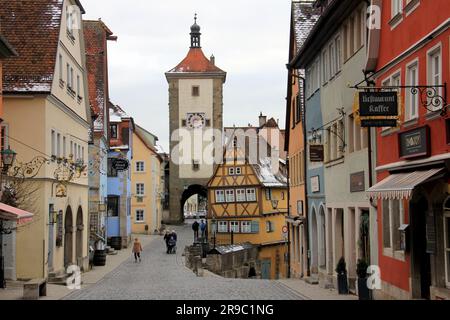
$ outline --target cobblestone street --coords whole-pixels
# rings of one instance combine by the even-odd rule
[[[174,227],[178,234],[178,250],[176,255],[167,255],[162,238],[154,240],[143,249],[142,263],[135,263],[130,251],[130,258],[96,284],[66,296],[65,299],[85,300],[124,299],[134,300],[153,299],[165,299],[170,300],[177,299],[200,300],[235,300],[257,299],[266,300],[270,299],[289,300],[300,300],[305,298],[277,281],[264,280],[226,279],[218,277],[198,277],[190,270],[184,266],[184,258],[182,254],[184,248],[192,239],[192,232],[189,225]]]

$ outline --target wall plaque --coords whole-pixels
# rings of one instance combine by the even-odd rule
[[[319,176],[314,176],[310,178],[311,186],[311,190],[313,193],[317,193],[320,192],[320,183]]]
[[[360,192],[365,191],[365,172],[363,171],[361,172],[354,173],[350,175],[350,192],[354,193],[355,192]]]

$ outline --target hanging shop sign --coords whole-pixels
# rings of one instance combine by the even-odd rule
[[[359,92],[359,114],[361,117],[394,116],[398,116],[398,94],[395,90],[391,92]]]
[[[120,171],[124,171],[128,169],[129,167],[129,163],[127,159],[112,159],[112,166],[115,170]]]
[[[406,159],[420,157],[426,157],[430,156],[430,130],[428,126],[425,126],[404,132],[399,134],[399,153],[401,158]]]
[[[309,151],[310,155],[310,161],[313,162],[323,162],[324,160],[324,146],[322,145],[310,145]]]

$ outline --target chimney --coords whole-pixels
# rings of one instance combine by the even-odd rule
[[[210,61],[214,66],[215,64],[215,59],[214,55],[211,55],[210,60]]]
[[[263,116],[262,112],[261,111],[259,118],[259,127],[261,127],[266,124],[267,118],[267,116]]]

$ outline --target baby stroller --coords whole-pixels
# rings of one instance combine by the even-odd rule
[[[176,254],[176,239],[175,241],[174,237],[170,237],[169,241],[168,242],[168,253],[171,254]]]

